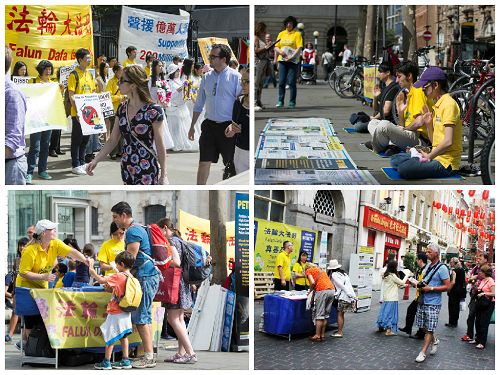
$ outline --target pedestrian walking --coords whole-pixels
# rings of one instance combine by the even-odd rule
[[[424,278],[417,286],[422,294],[422,299],[418,306],[416,318],[417,326],[426,330],[426,333],[423,346],[415,361],[420,362],[425,361],[427,349],[431,346],[430,352],[431,356],[437,352],[439,341],[435,334],[438,323],[439,314],[442,303],[442,299],[441,294],[449,289],[450,281],[448,270],[440,261],[440,251],[438,245],[434,243],[431,243],[427,246],[426,253],[430,263],[425,273]]]
[[[473,344],[477,343],[476,348],[481,350],[485,348],[487,340],[489,326],[495,306],[495,281],[493,278],[493,269],[488,265],[483,265],[480,270],[479,275],[482,279],[478,286],[478,291],[476,305],[477,312],[476,325],[477,339],[469,342],[469,343]]]
[[[265,77],[271,75],[272,71],[272,67],[269,58],[269,50],[271,49],[272,41],[265,39],[267,32],[267,28],[266,24],[262,22],[258,22],[255,27],[255,40],[254,44],[255,60],[255,110],[259,111],[264,108],[261,100]]]
[[[274,274],[274,290],[278,291],[281,290],[290,290],[291,271],[290,267],[291,261],[291,257],[290,255],[293,251],[293,244],[289,241],[284,241],[283,246],[283,250],[277,255],[275,263]]]
[[[335,58],[331,50],[327,50],[322,54],[321,58],[323,67],[325,73],[325,77],[324,80],[328,82],[330,74],[334,71],[335,66]]]
[[[329,263],[327,267],[328,275],[331,279],[336,289],[337,309],[337,320],[338,328],[337,332],[332,333],[330,337],[339,338],[343,338],[343,331],[345,323],[345,313],[355,311],[356,295],[352,286],[349,276],[346,271],[342,269],[342,265],[338,263],[337,259],[329,260]]]
[[[347,44],[345,44],[343,48],[345,48],[339,54],[340,57],[342,57],[342,66],[348,66],[350,62],[350,59],[352,55],[352,51],[349,48]]]
[[[459,259],[455,257],[450,260],[451,275],[450,276],[450,284],[451,286],[448,292],[448,304],[449,318],[448,323],[444,324],[448,327],[452,328],[456,328],[458,324],[459,317],[460,311],[460,305],[463,300],[465,304],[466,292],[465,270],[461,266]]]

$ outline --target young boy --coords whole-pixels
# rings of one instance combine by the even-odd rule
[[[118,369],[132,369],[132,364],[129,358],[129,346],[127,336],[132,333],[132,329],[131,316],[130,312],[123,312],[119,306],[119,299],[124,295],[126,286],[127,278],[125,274],[131,277],[129,270],[134,266],[135,259],[129,252],[125,251],[118,254],[115,260],[118,273],[103,277],[97,274],[93,267],[94,259],[89,259],[90,264],[89,269],[90,273],[95,280],[101,284],[104,284],[105,291],[112,292],[113,296],[107,306],[107,314],[106,321],[100,326],[106,346],[105,351],[105,357],[103,361],[94,365],[95,369],[103,370]],[[114,345],[117,340],[120,340],[123,355],[121,361],[112,363],[110,361]]]
[[[76,273],[72,287],[81,287],[89,285],[90,279],[89,267],[84,263],[76,261]],[[84,255],[88,258],[93,258],[95,250],[94,245],[89,243],[84,246],[82,251],[83,255]]]
[[[56,279],[54,288],[62,288],[66,286],[65,284],[64,286],[63,280],[68,270],[67,266],[63,263],[58,263],[55,269],[55,271]]]

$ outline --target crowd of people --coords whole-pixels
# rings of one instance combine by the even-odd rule
[[[103,361],[95,365],[95,369],[106,369],[151,368],[156,366],[157,355],[154,355],[152,326],[152,304],[160,283],[160,272],[152,259],[152,244],[145,228],[134,220],[131,207],[127,202],[119,202],[111,208],[112,220],[110,227],[110,238],[103,243],[96,257],[94,246],[87,243],[81,251],[76,240],[68,238],[61,242],[57,235],[57,223],[47,220],[41,220],[27,230],[28,237],[19,239],[16,260],[6,278],[6,300],[13,311],[8,331],[5,336],[5,342],[11,342],[19,319],[15,314],[16,294],[16,287],[33,288],[53,288],[68,287],[79,288],[97,283],[103,286],[105,291],[112,293],[111,299],[107,306],[107,320],[100,326],[106,347]],[[194,288],[181,277],[177,290],[179,291],[178,302],[174,304],[164,303],[166,310],[164,322],[164,332],[168,323],[178,340],[178,349],[175,354],[163,361],[184,364],[192,364],[198,361],[189,338],[184,317],[184,311],[193,307],[196,294]],[[182,267],[184,246],[180,234],[169,218],[162,218],[157,224],[164,236],[170,243],[171,254],[169,267]],[[140,304],[135,311],[127,312],[120,307],[119,302],[124,295],[128,277],[135,277],[140,285],[142,296]],[[19,349],[24,348],[34,327],[43,323],[41,315],[24,316],[25,327],[23,341],[15,344]],[[129,344],[126,336],[132,333],[134,326],[140,336],[141,344],[133,361],[129,355]],[[114,341],[121,341],[122,357],[120,361],[111,363]],[[98,262],[99,266],[95,267],[93,262]],[[212,261],[208,256],[207,263]]]
[[[426,360],[427,350],[432,356],[437,352],[440,341],[436,335],[443,300],[442,293],[448,293],[448,322],[444,325],[452,329],[457,328],[460,312],[466,310],[466,295],[469,290],[470,298],[468,306],[467,331],[459,340],[474,345],[479,350],[483,350],[487,345],[488,330],[495,306],[495,283],[494,268],[489,262],[488,253],[480,253],[477,258],[477,264],[466,271],[457,257],[451,258],[448,264],[441,262],[440,247],[432,242],[424,252],[417,253],[415,273],[403,267],[402,257],[399,262],[394,259],[394,255],[390,256],[381,271],[380,309],[375,324],[378,331],[389,337],[398,335],[398,331],[406,333],[409,337],[424,340],[422,347],[415,361],[422,362]],[[316,328],[315,334],[309,338],[312,342],[325,341],[325,331],[333,306],[337,311],[337,328],[331,336],[337,338],[343,337],[344,329],[345,311],[355,311],[357,298],[348,275],[336,259],[330,260],[325,270],[307,261],[308,253],[301,251],[295,264],[291,265],[291,255],[294,250],[291,242],[285,241],[281,252],[277,255],[274,270],[274,287],[275,291],[292,290],[306,290],[312,301],[312,318]],[[409,285],[416,289],[415,297],[407,308],[404,327],[399,327],[399,301],[400,289]],[[415,321],[417,328],[416,334],[412,334]]]
[[[231,171],[227,178],[248,170],[249,162],[249,72],[247,67],[239,66],[237,61],[231,60],[232,53],[230,48],[223,44],[213,44],[209,55],[210,65],[203,65],[190,58],[183,59],[177,56],[169,65],[148,54],[144,68],[136,59],[137,48],[131,45],[126,49],[127,59],[121,63],[114,57],[98,56],[95,65],[95,75],[91,71],[92,57],[90,50],[81,48],[76,51],[76,66],[67,79],[67,88],[60,83],[61,95],[68,98],[68,114],[71,118],[71,173],[78,175],[93,175],[97,164],[107,158],[120,158],[123,184],[141,185],[169,184],[167,169],[167,151],[182,152],[200,152],[197,183],[206,184],[210,171],[211,163],[217,163],[221,155],[225,167]],[[6,45],[6,185],[32,184],[36,167],[39,179],[48,180],[53,178],[48,171],[49,157],[58,157],[65,154],[61,149],[61,130],[48,130],[31,134],[28,153],[26,159],[25,124],[28,100],[10,79],[15,76],[28,76],[27,65],[21,61],[16,62],[11,73],[12,51]],[[73,95],[98,93],[109,91],[113,105],[114,116],[105,119],[106,132],[102,134],[83,135]],[[43,83],[58,82],[59,74],[49,60],[42,60],[36,68],[39,75],[29,83]]]

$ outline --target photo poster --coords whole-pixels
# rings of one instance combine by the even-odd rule
[[[291,268],[297,260],[300,251],[306,251],[308,255],[308,262],[313,262],[319,236],[317,231],[302,228],[282,223],[274,222],[261,219],[254,219],[254,271],[259,272],[274,272],[276,256],[283,250],[283,242],[288,241],[292,242],[294,250],[291,254]]]
[[[199,38],[198,41],[199,50],[202,56],[205,65],[210,65],[209,55],[213,44],[222,44],[226,45],[230,48],[231,52],[231,60],[235,60],[238,61],[227,39],[226,38],[209,37],[205,38]]]
[[[115,113],[114,114],[114,109],[113,104],[111,98],[111,93],[109,92],[105,92],[101,93],[98,93],[99,100],[103,114],[104,118],[106,118],[113,117]]]
[[[75,104],[77,109],[77,113],[82,130],[82,135],[88,135],[104,133],[107,131],[105,126],[104,115],[102,109],[101,102],[99,99],[99,94],[78,94],[74,96]]]
[[[377,69],[374,65],[369,67],[364,67],[363,78],[364,76],[364,97],[369,99],[373,99],[374,97],[374,91],[377,74]]]
[[[178,228],[181,233],[183,240],[197,244],[201,246],[210,253],[210,220],[204,219],[188,213],[179,209],[178,222]],[[227,252],[226,255],[226,264],[228,267],[228,262],[230,258],[235,259],[235,221],[226,222],[226,240],[227,238],[226,247]]]
[[[65,111],[63,100],[58,83],[54,82],[53,83],[21,84],[17,86],[22,93],[27,97],[27,110],[25,118],[25,135],[41,132],[48,130],[68,130],[68,123]]]
[[[151,11],[142,10],[130,7],[124,6],[122,8],[118,47],[119,55],[119,61],[122,62],[127,59],[126,50],[127,46],[138,46],[136,61],[139,65],[146,66],[146,55],[152,55],[167,66],[172,62],[174,57],[177,56],[184,58],[188,58],[187,41],[190,20],[190,16],[188,12],[179,9],[180,15],[176,15]]]
[[[59,69],[60,74],[59,83],[63,84],[66,90],[67,86],[67,83],[70,73],[79,65],[75,63],[67,66],[61,66]]]
[[[27,67],[29,76],[39,76],[36,67],[41,60],[48,60],[55,66],[52,78],[56,79],[57,68],[73,64],[76,60],[75,53],[80,48],[86,48],[94,55],[93,38],[92,14],[91,5],[5,5],[5,44],[11,48],[13,58],[11,70],[18,61],[23,61]]]

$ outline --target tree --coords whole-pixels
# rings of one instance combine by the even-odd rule
[[[357,29],[357,33],[355,45],[355,56],[359,56],[363,55],[364,51],[363,50],[364,46],[365,32],[365,27],[367,15],[367,6],[363,5],[359,5],[359,20]]]
[[[225,193],[224,191],[211,190],[209,193],[209,209],[210,231],[210,246],[213,265],[213,283],[221,285],[225,282],[227,276],[226,255],[226,227],[225,206],[223,200]]]
[[[373,56],[373,52],[375,21],[376,18],[375,13],[375,5],[367,5],[366,24],[365,33],[364,42],[365,40],[364,47],[363,56],[370,60]]]
[[[417,47],[415,19],[415,5],[406,5],[402,6],[403,32],[403,58],[407,59],[411,58]]]

